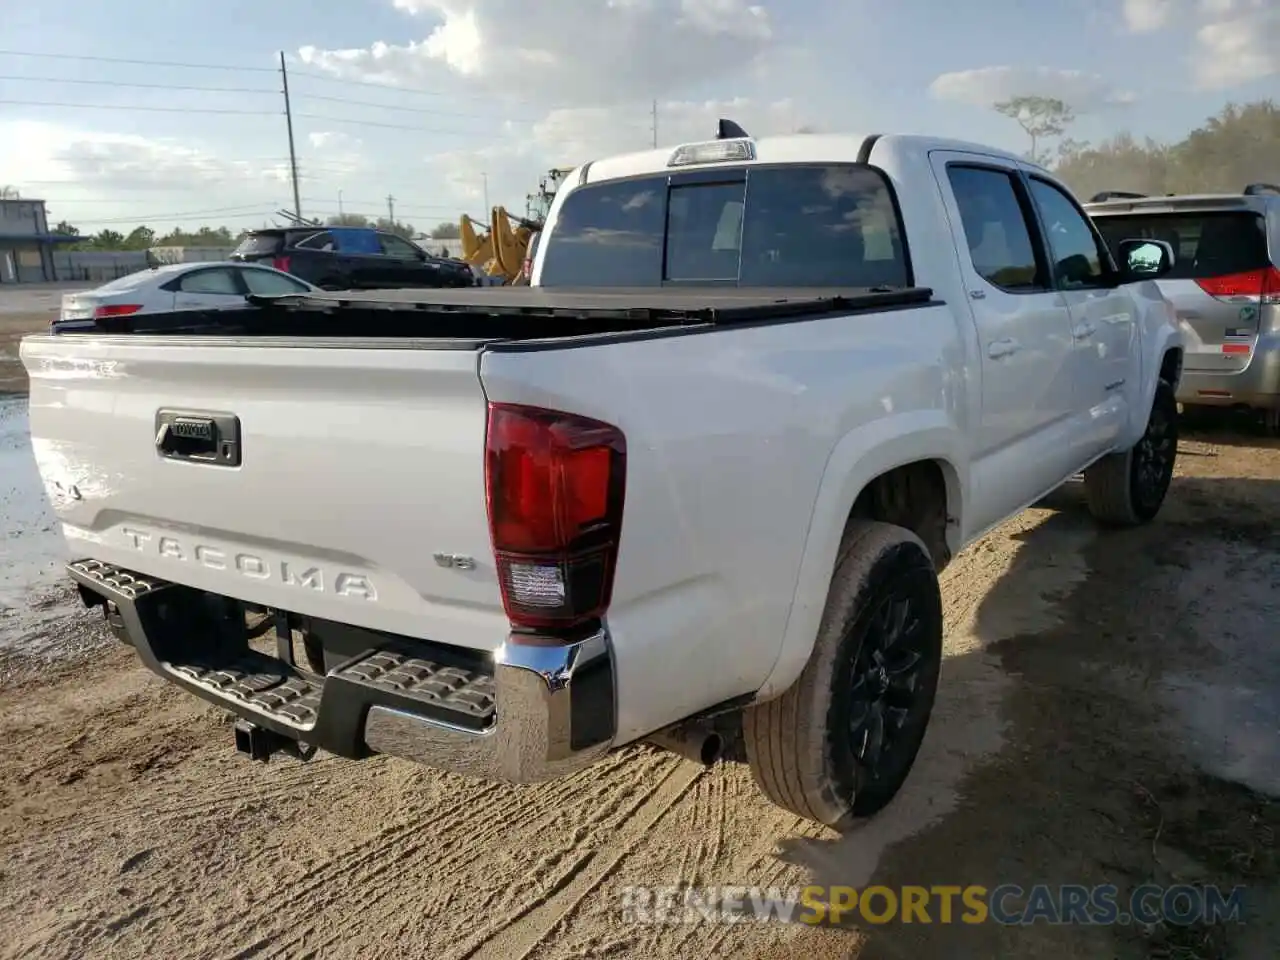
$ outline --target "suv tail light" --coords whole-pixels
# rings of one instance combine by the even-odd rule
[[[1269,266],[1260,269],[1218,277],[1196,279],[1197,285],[1209,295],[1218,298],[1252,297],[1268,303],[1275,302],[1280,304],[1280,270],[1273,266]]]
[[[273,268],[282,272],[288,273],[290,266],[290,258],[287,256],[278,256],[273,258],[271,263]]]
[[[133,314],[141,310],[142,304],[111,304],[98,306],[94,308],[93,315],[95,319],[120,316],[125,316]]]
[[[526,406],[490,403],[486,439],[486,494],[491,535],[506,614],[514,628],[569,628],[603,616],[610,603],[619,543],[625,491],[626,450],[623,432],[610,424],[561,412]]]

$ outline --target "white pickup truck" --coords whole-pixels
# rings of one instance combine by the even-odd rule
[[[625,745],[647,740],[696,758],[745,760],[767,797],[797,814],[841,829],[884,806],[906,780],[926,728],[941,668],[943,616],[937,575],[957,550],[1080,472],[1096,517],[1116,525],[1148,522],[1162,505],[1174,468],[1181,343],[1173,313],[1154,282],[1173,262],[1169,245],[1147,239],[1118,244],[1118,264],[1075,199],[1042,167],[978,145],[915,136],[805,136],[755,140],[745,135],[594,161],[572,172],[554,200],[528,287],[255,297],[243,311],[100,320],[98,330],[25,339],[34,453],[72,552],[69,574],[155,673],[237,715],[236,746],[256,758],[323,749],[352,759],[384,753],[475,776],[525,782],[568,774]]]

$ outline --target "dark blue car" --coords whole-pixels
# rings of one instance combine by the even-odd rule
[[[476,281],[470,267],[461,261],[434,256],[397,234],[371,228],[331,226],[306,226],[255,230],[247,234],[230,257],[242,262],[265,261],[274,267],[327,290],[422,287],[431,288],[474,286]]]

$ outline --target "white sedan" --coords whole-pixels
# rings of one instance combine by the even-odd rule
[[[319,289],[295,277],[266,266],[231,262],[202,262],[165,265],[132,273],[94,289],[63,295],[59,320],[53,324],[55,330],[62,331],[91,326],[96,319],[186,310],[210,310],[244,308],[247,294],[270,295],[320,293]]]

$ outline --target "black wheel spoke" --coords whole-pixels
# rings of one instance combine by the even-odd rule
[[[878,702],[870,706],[868,718],[863,727],[863,734],[858,755],[861,761],[874,776],[876,773],[883,754],[885,727],[883,707]]]
[[[909,710],[905,707],[891,707],[886,709],[885,716],[887,728],[894,733],[900,730],[905,724],[909,714]]]
[[[911,595],[896,594],[887,598],[873,616],[854,663],[847,724],[855,759],[870,779],[879,779],[884,773],[884,765],[891,756],[897,735],[907,723],[920,691],[920,675],[925,659],[920,645],[924,626]]]
[[[908,651],[891,662],[885,665],[891,686],[901,678],[913,673],[922,660],[921,654],[914,651]]]

